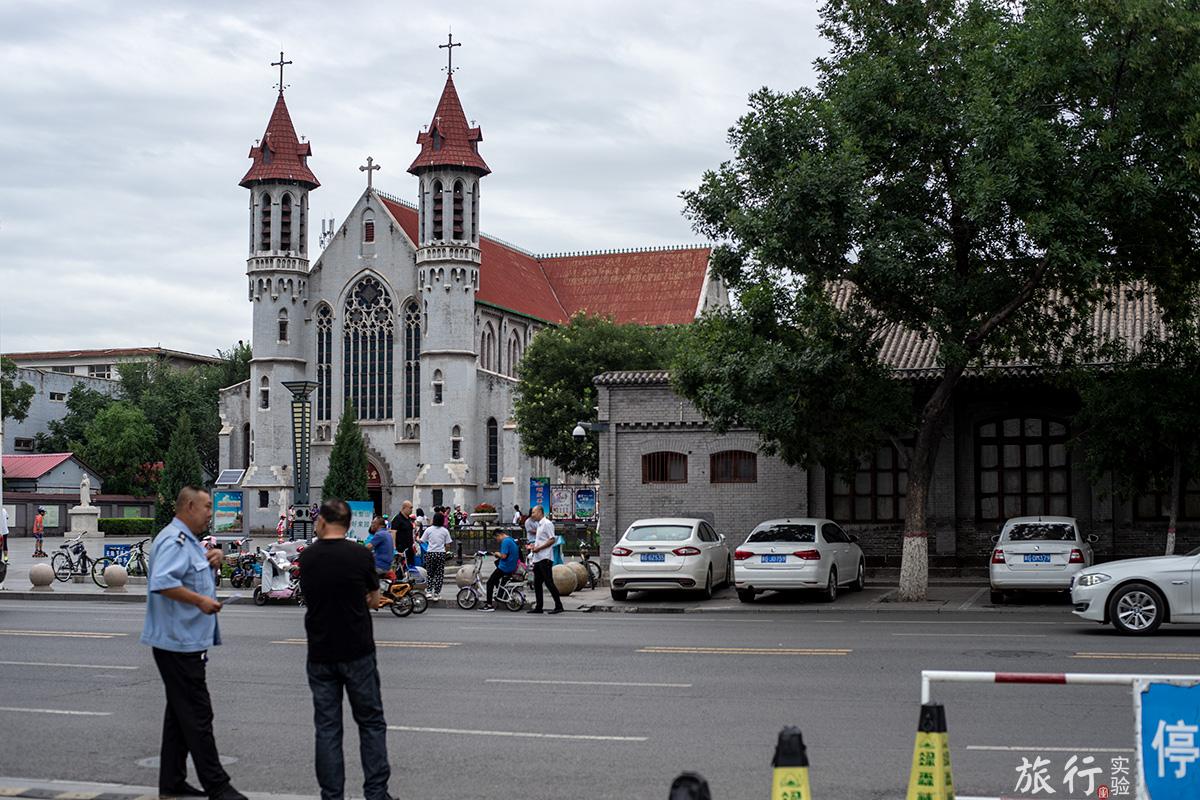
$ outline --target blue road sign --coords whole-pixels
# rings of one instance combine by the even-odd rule
[[[1141,761],[1143,796],[1151,800],[1193,800],[1200,797],[1200,684],[1195,681],[1162,682],[1142,679],[1135,684],[1135,701],[1138,725],[1138,751]]]

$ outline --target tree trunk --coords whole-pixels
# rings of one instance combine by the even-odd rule
[[[927,598],[928,580],[928,549],[927,504],[933,470],[954,390],[963,372],[962,367],[947,367],[939,384],[923,408],[912,455],[908,464],[908,490],[899,587],[897,599],[904,602],[923,601]]]
[[[1174,555],[1176,545],[1176,527],[1180,500],[1182,464],[1182,453],[1177,450],[1173,457],[1172,472],[1169,489],[1169,501],[1168,524],[1165,553],[1167,555]]]

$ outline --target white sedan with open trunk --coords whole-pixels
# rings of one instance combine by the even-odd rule
[[[832,520],[815,518],[789,518],[765,521],[759,524],[734,554],[734,580],[739,599],[743,602],[751,602],[757,593],[767,590],[818,589],[827,601],[835,601],[840,587],[861,591],[865,584],[865,559],[855,537],[848,535]]]
[[[704,520],[688,518],[659,518],[636,520],[613,549],[610,568],[610,590],[613,600],[625,600],[630,590],[699,589],[705,598],[711,598],[714,587],[732,581],[732,559],[726,539]]]
[[[1004,603],[1006,592],[1012,590],[1069,591],[1073,576],[1093,564],[1094,556],[1091,544],[1095,536],[1082,537],[1074,517],[1029,516],[1009,519],[994,540],[994,548],[990,557],[989,572],[992,604]]]

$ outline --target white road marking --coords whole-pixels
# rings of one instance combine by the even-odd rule
[[[993,746],[967,745],[966,750],[987,751],[1018,752],[1045,752],[1068,753],[1134,753],[1134,748],[1099,748],[1077,747],[1045,746]]]
[[[556,634],[565,632],[569,633],[574,632],[595,632],[599,629],[593,628],[577,628],[541,626],[539,622],[526,626],[488,626],[484,625],[476,626],[457,626],[458,629],[476,631],[489,631],[493,630],[508,631],[537,632],[552,632]]]
[[[892,633],[891,635],[899,637],[956,637],[979,638],[1046,638],[1047,634],[976,634],[954,633],[934,633]]]
[[[582,681],[560,680],[516,679],[486,679],[486,683],[550,685],[593,686],[622,687],[676,688],[690,688],[694,685],[690,683],[663,683],[629,682]]]
[[[0,706],[0,711],[27,713],[37,713],[59,715],[86,716],[110,716],[113,712],[98,712],[60,709],[29,708]]]
[[[136,670],[141,668],[138,666],[99,665],[87,664],[78,664],[47,662],[0,661],[0,665],[28,666],[49,667],[74,668],[110,670]]]
[[[1078,625],[1078,622],[1033,621],[1010,620],[979,619],[975,620],[859,620],[859,624],[873,624],[896,625],[902,624],[917,625],[984,625],[988,626],[1001,625]]]
[[[533,732],[474,730],[445,728],[388,725],[388,730],[403,732],[424,733],[436,733],[456,735],[489,736],[516,738],[525,738],[559,740],[592,741],[636,742],[646,742],[648,737],[613,736],[569,734],[557,734]]]
[[[377,647],[394,648],[437,649],[446,649],[462,644],[457,642],[427,642],[405,641],[385,641],[377,640],[375,643]],[[307,645],[307,639],[294,639],[278,640],[270,642],[274,644]]]
[[[986,588],[980,588],[958,607],[960,611],[962,610],[966,610],[972,606],[978,598],[988,591]]]
[[[640,653],[667,654],[759,655],[799,655],[846,656],[853,651],[847,648],[791,648],[775,647],[771,648],[753,647],[718,647],[696,646],[687,647],[669,646],[647,646],[634,651]]]

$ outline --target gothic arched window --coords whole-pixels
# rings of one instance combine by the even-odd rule
[[[331,419],[332,349],[332,311],[328,305],[322,304],[317,310],[316,316],[317,324],[317,347],[316,370],[318,385],[316,395],[316,420],[327,421]]]
[[[462,457],[461,447],[462,443],[460,426],[454,425],[451,431],[451,460],[460,460]]]
[[[498,447],[498,424],[495,418],[489,418],[487,422],[487,429],[486,450],[487,456],[486,471],[486,482],[493,485],[498,484],[498,462],[499,458]]]
[[[498,371],[499,366],[496,362],[495,353],[495,334],[491,322],[486,324],[481,336],[480,345],[480,365],[483,369],[491,371]]]
[[[522,350],[520,334],[514,331],[510,336],[508,357],[509,361],[509,367],[508,374],[513,377],[516,377],[518,368],[522,355]]]
[[[470,234],[471,241],[478,242],[479,232],[478,218],[479,210],[479,182],[475,181],[472,185],[471,194]]]
[[[444,238],[443,217],[443,187],[440,180],[434,181],[432,189],[433,194],[432,203],[432,211],[433,215],[432,226],[432,240],[441,240]]]
[[[281,233],[280,238],[281,242],[280,249],[283,251],[293,251],[292,234],[292,198],[290,194],[285,193],[282,198],[281,203]]]
[[[405,350],[404,354],[405,374],[404,397],[405,398],[405,419],[418,419],[420,415],[420,361],[421,339],[421,317],[420,308],[415,300],[406,305],[404,317],[405,335]]]
[[[433,391],[432,403],[435,405],[441,405],[443,402],[443,390],[444,384],[441,370],[435,370],[431,386]]]
[[[259,228],[260,232],[259,250],[268,252],[271,248],[271,199],[269,194],[264,192],[260,198],[259,217],[260,224]]]
[[[288,318],[288,313],[286,309],[280,309],[278,317],[278,343],[286,343],[289,341]]]
[[[269,379],[267,376],[263,376],[260,381],[260,395],[259,400],[260,408],[265,410],[270,408],[270,388]]]
[[[394,310],[390,295],[378,279],[368,276],[360,280],[351,292],[345,304],[343,342],[344,398],[354,404],[358,419],[387,419],[392,417],[393,378]]]
[[[307,230],[306,226],[307,198],[305,195],[296,203],[296,212],[298,219],[298,242],[301,255],[307,255]]]
[[[462,180],[456,180],[453,186],[453,229],[452,237],[457,240],[464,239],[464,186]]]

